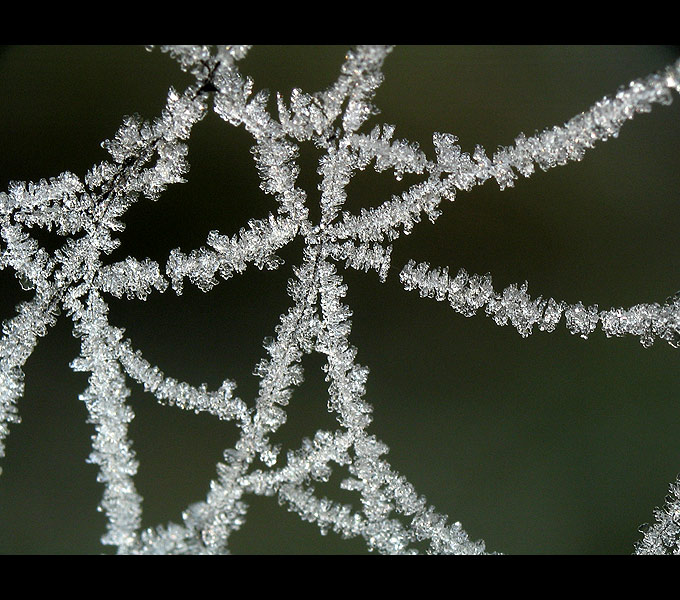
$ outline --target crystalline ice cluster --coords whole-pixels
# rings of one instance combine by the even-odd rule
[[[248,53],[248,46],[161,46],[195,81],[182,93],[170,88],[165,109],[151,122],[128,116],[114,137],[103,144],[112,158],[92,167],[82,179],[69,172],[37,183],[13,183],[0,196],[0,268],[12,269],[23,288],[35,291],[32,299],[19,305],[15,316],[4,323],[0,343],[0,457],[10,426],[19,422],[18,401],[24,389],[23,365],[57,318],[70,318],[82,348],[70,367],[89,374],[89,385],[81,396],[95,430],[90,461],[97,465],[104,492],[100,507],[109,521],[102,542],[122,553],[229,553],[229,536],[246,522],[249,495],[277,496],[280,503],[325,531],[364,539],[369,549],[385,553],[485,553],[484,542],[471,540],[461,526],[439,513],[384,458],[388,448],[370,432],[371,407],[364,397],[368,369],[356,362],[357,349],[351,344],[351,310],[342,301],[348,290],[336,265],[377,273],[384,282],[390,269],[392,243],[426,217],[434,222],[440,214],[440,203],[492,178],[504,190],[517,178],[583,158],[596,143],[616,136],[626,120],[671,100],[671,93],[680,91],[680,62],[626,86],[566,123],[528,137],[519,134],[514,144],[489,156],[479,145],[471,156],[461,150],[452,134],[434,133],[435,156],[427,157],[417,144],[394,138],[394,126],[382,124],[361,132],[366,121],[378,113],[371,100],[382,81],[382,65],[392,48],[385,46],[360,46],[348,51],[336,82],[323,92],[276,95],[277,115],[269,114],[267,92],[256,92],[253,80],[239,72],[238,63]],[[109,324],[106,296],[141,298],[170,289],[180,295],[187,284],[206,291],[249,268],[278,269],[283,261],[275,253],[295,239],[302,239],[305,248],[288,287],[290,306],[264,345],[267,354],[254,368],[260,379],[258,396],[250,403],[235,396],[236,384],[227,379],[217,391],[175,380],[148,362],[121,330]],[[123,217],[130,206],[142,198],[157,200],[169,185],[184,181],[188,141],[194,125],[210,110],[251,134],[262,191],[274,197],[276,210],[265,219],[249,221],[235,236],[210,231],[205,245],[186,254],[172,249],[164,265],[131,257],[111,264],[106,257],[118,246]],[[129,379],[139,383],[160,402],[232,422],[241,435],[233,448],[226,449],[206,499],[185,509],[183,521],[141,531],[141,500],[133,482],[138,466],[127,429],[134,413],[127,402]],[[680,345],[680,299],[608,310],[529,295],[527,283],[495,290],[489,277],[409,261],[399,274],[405,289],[448,302],[455,311],[469,317],[481,310],[499,325],[513,325],[524,338],[535,329],[552,333],[562,320],[571,333],[587,338],[599,326],[607,336],[635,335],[647,347],[657,339]],[[285,409],[303,378],[301,359],[312,351],[324,355],[329,409],[338,422],[336,430],[315,432],[298,448],[284,452],[269,439],[286,421]],[[376,208],[364,209],[357,215],[343,211],[347,186],[357,171],[392,171],[398,181],[406,174],[421,175],[421,181]],[[673,484],[670,497],[636,548],[637,552],[680,552],[679,483]],[[320,220],[309,219],[305,191],[297,186],[299,144],[312,142],[320,151]],[[360,510],[317,495],[314,483],[326,481],[338,465],[350,472],[341,487],[355,493]],[[63,235],[63,245],[51,254],[30,235],[35,226]]]

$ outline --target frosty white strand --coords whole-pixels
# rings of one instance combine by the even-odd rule
[[[599,325],[608,337],[630,335],[639,336],[641,344],[646,347],[651,346],[655,339],[663,339],[676,348],[680,343],[680,298],[676,296],[668,299],[665,304],[638,304],[628,309],[618,308],[598,312],[597,305],[586,307],[580,302],[573,304],[540,297],[532,300],[527,291],[527,282],[520,285],[512,284],[499,293],[494,290],[490,275],[469,275],[464,269],[460,269],[454,278],[450,276],[448,267],[430,269],[429,262],[418,263],[412,260],[405,265],[400,274],[402,284],[406,290],[418,290],[421,297],[431,297],[439,301],[448,300],[454,310],[468,317],[473,315],[483,307],[487,316],[491,316],[498,325],[512,324],[524,338],[530,335],[535,324],[542,331],[553,332],[564,313],[566,325],[570,332],[586,339]]]
[[[105,489],[100,508],[108,517],[107,533],[102,539],[102,543],[117,546],[120,553],[130,552],[138,543],[138,530],[141,524],[141,497],[134,488],[133,477],[137,473],[138,463],[127,435],[128,424],[134,416],[133,411],[126,403],[129,392],[120,368],[102,336],[105,326],[106,305],[95,295],[91,293],[84,311],[78,315],[74,331],[82,337],[81,357],[73,361],[72,368],[76,371],[90,371],[89,386],[80,398],[87,406],[90,422],[95,425],[96,433],[92,438],[93,442],[89,462],[100,466],[98,481],[104,483]]]
[[[16,404],[17,400],[24,394],[24,379],[23,366],[32,353],[40,337],[46,335],[48,328],[56,323],[56,307],[51,293],[37,293],[33,300],[19,304],[16,317],[2,323],[2,336],[0,340],[0,457],[4,457],[4,441],[9,432],[9,423],[21,423]]]
[[[438,204],[442,198],[454,200],[456,190],[467,191],[491,178],[495,179],[502,190],[513,185],[517,176],[515,170],[527,178],[534,173],[534,164],[545,170],[576,160],[580,162],[587,151],[597,142],[617,137],[621,126],[637,114],[650,112],[654,104],[669,105],[672,101],[671,91],[680,92],[680,60],[661,71],[635,81],[612,96],[606,96],[585,112],[574,117],[563,126],[550,128],[528,138],[522,133],[516,138],[514,146],[499,149],[490,160],[483,147],[477,145],[472,156],[462,150],[455,135],[435,132],[433,139],[436,155],[436,161],[427,161],[417,147],[405,141],[388,144],[395,128],[385,125],[382,139],[377,127],[370,136],[353,137],[353,144],[358,150],[363,166],[375,157],[375,169],[379,172],[387,168],[394,168],[398,179],[403,172],[420,173],[425,167],[432,174],[427,181],[414,185],[399,197],[395,197],[375,208],[362,209],[360,217],[346,212],[335,230],[339,239],[353,237],[365,241],[382,241],[385,237],[391,240],[397,238],[399,226],[408,234],[424,212],[432,222],[440,215]]]
[[[185,255],[178,249],[171,251],[166,267],[166,272],[176,293],[181,294],[183,290],[183,282],[186,277],[204,292],[208,291],[218,283],[216,277],[218,273],[225,280],[230,278],[235,272],[242,273],[250,262],[259,268],[272,270],[278,268],[283,262],[275,253],[294,238],[299,228],[299,222],[287,217],[275,217],[270,214],[268,220],[250,220],[247,229],[243,228],[231,238],[216,231],[209,232],[207,243],[211,248],[202,247]]]
[[[233,395],[236,385],[232,380],[225,380],[217,391],[208,391],[206,384],[202,384],[197,388],[185,382],[180,382],[171,377],[165,377],[162,371],[145,360],[139,350],[133,351],[129,338],[118,342],[114,342],[110,348],[117,357],[128,376],[142,385],[146,391],[151,392],[160,402],[197,413],[206,412],[226,421],[233,420],[246,420],[247,408],[244,402]],[[122,331],[109,327],[109,331],[117,333],[107,335],[107,344],[114,334],[118,339],[122,336]]]
[[[680,477],[670,485],[670,489],[663,507],[655,509],[654,514],[656,520],[654,524],[641,526],[640,531],[644,534],[642,539],[635,545],[635,553],[648,555],[671,554],[676,555],[680,554]]]

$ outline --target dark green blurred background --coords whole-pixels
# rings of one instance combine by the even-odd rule
[[[679,351],[660,343],[645,351],[636,339],[607,339],[598,331],[587,342],[565,331],[522,339],[512,327],[500,328],[484,316],[466,319],[442,304],[402,290],[397,272],[409,258],[493,275],[496,289],[527,280],[530,294],[608,307],[663,300],[680,288],[680,100],[671,106],[661,107],[625,125],[619,138],[597,146],[583,161],[533,176],[502,193],[493,181],[457,198],[434,225],[426,221],[396,242],[389,281],[381,285],[375,274],[341,270],[350,286],[347,301],[354,311],[352,341],[359,348],[358,361],[370,367],[367,398],[375,407],[372,431],[392,448],[388,458],[440,511],[461,522],[473,538],[484,538],[489,550],[511,553],[628,553],[680,469]],[[418,142],[432,156],[432,132],[454,132],[465,150],[511,144],[516,136],[560,124],[627,82],[663,67],[680,56],[680,47],[419,46],[398,48],[386,59],[385,80],[375,99],[383,113],[367,124],[395,123],[397,136]],[[159,115],[170,84],[182,90],[190,80],[167,56],[138,47],[3,47],[0,57],[0,190],[11,180],[35,180],[69,170],[82,177],[91,164],[106,158],[99,142],[114,134],[125,114]],[[19,406],[24,423],[11,427],[0,485],[0,553],[97,553],[111,551],[98,543],[106,522],[95,509],[102,492],[94,466],[85,463],[93,430],[79,397],[87,378],[67,367],[80,349],[63,317],[26,364],[26,393]],[[258,387],[251,369],[263,354],[261,345],[290,303],[284,288],[302,248],[295,242],[281,254],[287,263],[275,273],[251,269],[205,294],[189,287],[183,296],[154,294],[146,302],[111,299],[111,318],[166,375],[216,388],[225,377],[236,379],[240,396],[252,403]],[[131,208],[115,259],[148,256],[164,264],[171,248],[193,249],[203,244],[211,228],[232,235],[251,218],[264,218],[276,204],[259,190],[248,134],[211,115],[195,127],[190,146],[188,183],[170,188],[156,204],[145,200]],[[130,430],[141,465],[135,482],[144,498],[145,527],[178,519],[184,506],[203,498],[222,450],[235,442],[234,426],[162,406],[131,382],[135,418]],[[364,543],[325,536],[269,498],[252,498],[247,524],[232,537],[234,553],[364,553]],[[240,66],[255,79],[256,89],[319,91],[337,78],[345,47],[255,47]],[[320,427],[331,428],[319,355],[305,359],[306,380],[289,408],[289,422],[275,438],[291,448]],[[347,210],[377,205],[419,179],[363,172],[350,183]],[[12,317],[14,304],[28,296],[10,272],[0,272],[0,319]],[[299,182],[309,193],[310,206],[317,202],[316,150],[303,147]],[[42,235],[49,247],[60,244],[56,236]]]

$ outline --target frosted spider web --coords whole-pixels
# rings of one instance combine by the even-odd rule
[[[520,134],[513,145],[490,156],[479,146],[471,156],[461,150],[454,135],[434,134],[435,157],[429,157],[414,143],[394,138],[394,127],[381,124],[362,134],[359,129],[377,112],[370,102],[382,79],[382,65],[391,48],[365,45],[349,51],[337,80],[329,89],[311,95],[296,89],[289,98],[276,95],[277,116],[270,114],[266,92],[254,93],[254,82],[239,72],[238,62],[248,52],[248,46],[202,47],[163,47],[196,81],[181,93],[171,89],[162,116],[150,123],[129,116],[114,138],[104,143],[113,161],[95,165],[82,180],[70,173],[35,183],[14,183],[0,197],[2,225],[2,268],[12,267],[23,287],[36,292],[3,327],[1,356],[0,439],[19,418],[17,401],[23,392],[23,366],[37,343],[62,314],[74,320],[74,334],[81,339],[81,355],[72,362],[72,369],[90,373],[89,386],[81,396],[97,431],[90,460],[100,468],[99,480],[105,487],[101,508],[109,521],[102,541],[123,553],[228,553],[229,536],[246,522],[248,495],[270,495],[322,530],[364,539],[370,549],[385,553],[410,553],[424,546],[431,553],[485,553],[484,542],[470,540],[460,524],[437,512],[384,458],[388,447],[370,433],[371,407],[364,398],[368,369],[355,362],[357,350],[351,344],[350,309],[342,303],[347,289],[334,263],[377,274],[384,282],[391,266],[391,244],[426,217],[434,223],[441,214],[441,203],[492,178],[504,190],[520,175],[530,177],[537,166],[545,170],[581,158],[596,142],[615,137],[625,121],[659,103],[670,104],[672,90],[679,91],[680,63],[631,84],[562,125],[529,137]],[[260,269],[280,269],[279,251],[296,239],[304,242],[304,253],[288,286],[292,305],[264,346],[268,356],[255,367],[262,383],[253,405],[236,396],[236,383],[228,379],[216,390],[177,381],[150,364],[120,329],[109,325],[106,295],[141,299],[170,288],[179,295],[189,283],[205,292],[253,264]],[[172,249],[165,264],[132,258],[106,265],[105,257],[117,248],[122,214],[141,196],[157,201],[168,184],[183,182],[187,170],[185,141],[210,107],[231,126],[243,126],[254,139],[253,152],[265,193],[274,196],[278,209],[263,220],[252,220],[234,237],[211,231],[204,246],[187,253]],[[132,482],[138,466],[126,429],[133,416],[128,402],[127,379],[138,382],[162,403],[232,421],[241,435],[234,447],[225,451],[206,500],[187,507],[182,521],[141,531],[141,498]],[[598,327],[608,336],[635,335],[645,347],[658,339],[678,345],[679,299],[608,310],[529,295],[526,283],[495,290],[490,277],[410,261],[401,266],[400,279],[405,289],[449,303],[454,310],[468,317],[481,312],[500,325],[512,325],[524,338],[535,329],[551,332],[564,323],[570,332],[586,338]],[[285,409],[302,380],[301,359],[310,352],[324,355],[329,408],[339,424],[337,430],[316,432],[298,449],[281,449],[269,439],[285,422]],[[421,176],[421,181],[377,207],[352,214],[343,210],[347,185],[356,173],[369,169],[392,172],[398,181],[406,174]],[[296,185],[298,144],[313,143],[321,152],[321,215],[318,222],[310,221],[305,192]],[[677,551],[677,487],[674,483],[671,497],[636,549],[642,552]],[[360,510],[316,495],[314,482],[325,482],[337,466],[349,471],[341,487],[358,495]],[[63,247],[52,253],[41,247],[28,229],[47,228],[66,238]]]

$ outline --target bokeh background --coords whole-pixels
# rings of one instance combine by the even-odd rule
[[[492,181],[443,205],[444,214],[434,225],[426,221],[395,243],[389,280],[339,267],[349,286],[347,301],[354,311],[352,341],[359,348],[358,361],[370,367],[367,398],[375,408],[372,432],[390,446],[389,460],[437,507],[496,552],[533,554],[628,554],[680,469],[679,351],[660,343],[645,350],[636,339],[607,339],[599,330],[586,342],[563,328],[522,339],[512,327],[500,328],[484,316],[466,319],[443,304],[402,290],[397,273],[409,258],[493,275],[496,289],[528,280],[530,294],[607,307],[662,301],[680,288],[680,101],[625,124],[619,138],[599,145],[581,162],[539,173],[502,193]],[[664,67],[680,55],[678,46],[399,46],[385,62],[385,81],[374,100],[383,112],[367,124],[395,123],[397,136],[418,142],[431,156],[434,131],[455,133],[466,152],[481,144],[490,152],[525,133],[562,123],[627,82]],[[114,134],[125,114],[159,115],[171,84],[181,91],[190,81],[166,55],[131,46],[14,46],[0,50],[0,190],[12,180],[36,180],[69,170],[82,177],[91,164],[107,158],[99,143]],[[26,364],[26,393],[19,406],[24,423],[11,427],[0,485],[0,553],[110,553],[99,543],[106,521],[96,509],[102,490],[94,466],[86,463],[93,428],[77,395],[86,387],[86,374],[72,372],[67,365],[80,351],[64,316]],[[252,403],[259,381],[250,373],[263,354],[261,345],[289,304],[285,285],[300,257],[301,244],[293,243],[281,253],[287,264],[274,273],[250,268],[206,295],[188,285],[183,296],[153,294],[146,302],[111,299],[110,317],[165,374],[216,389],[224,378],[236,379],[240,396]],[[142,200],[131,209],[114,261],[129,255],[165,262],[171,248],[193,249],[203,244],[211,228],[234,235],[250,218],[263,218],[276,207],[259,189],[248,134],[210,115],[195,127],[190,144],[188,183],[170,188],[157,203]],[[131,381],[131,403],[137,416],[129,428],[141,466],[135,482],[144,498],[144,527],[179,519],[185,506],[204,498],[223,449],[235,442],[234,426],[162,406]],[[364,553],[364,542],[325,535],[269,498],[251,498],[247,524],[232,537],[231,549],[239,553]],[[254,48],[240,65],[260,89],[316,91],[326,87],[337,77],[346,47],[271,46]],[[289,421],[275,438],[292,449],[318,428],[332,428],[320,355],[305,358],[305,381],[288,409]],[[419,180],[366,171],[350,183],[347,211],[377,205]],[[307,191],[312,214],[318,214],[317,150],[302,146],[300,183]],[[0,272],[0,320],[12,317],[16,303],[29,297],[9,271]],[[319,491],[346,502],[351,495],[332,491],[342,477],[340,472]],[[57,235],[39,234],[49,249],[62,244]]]

